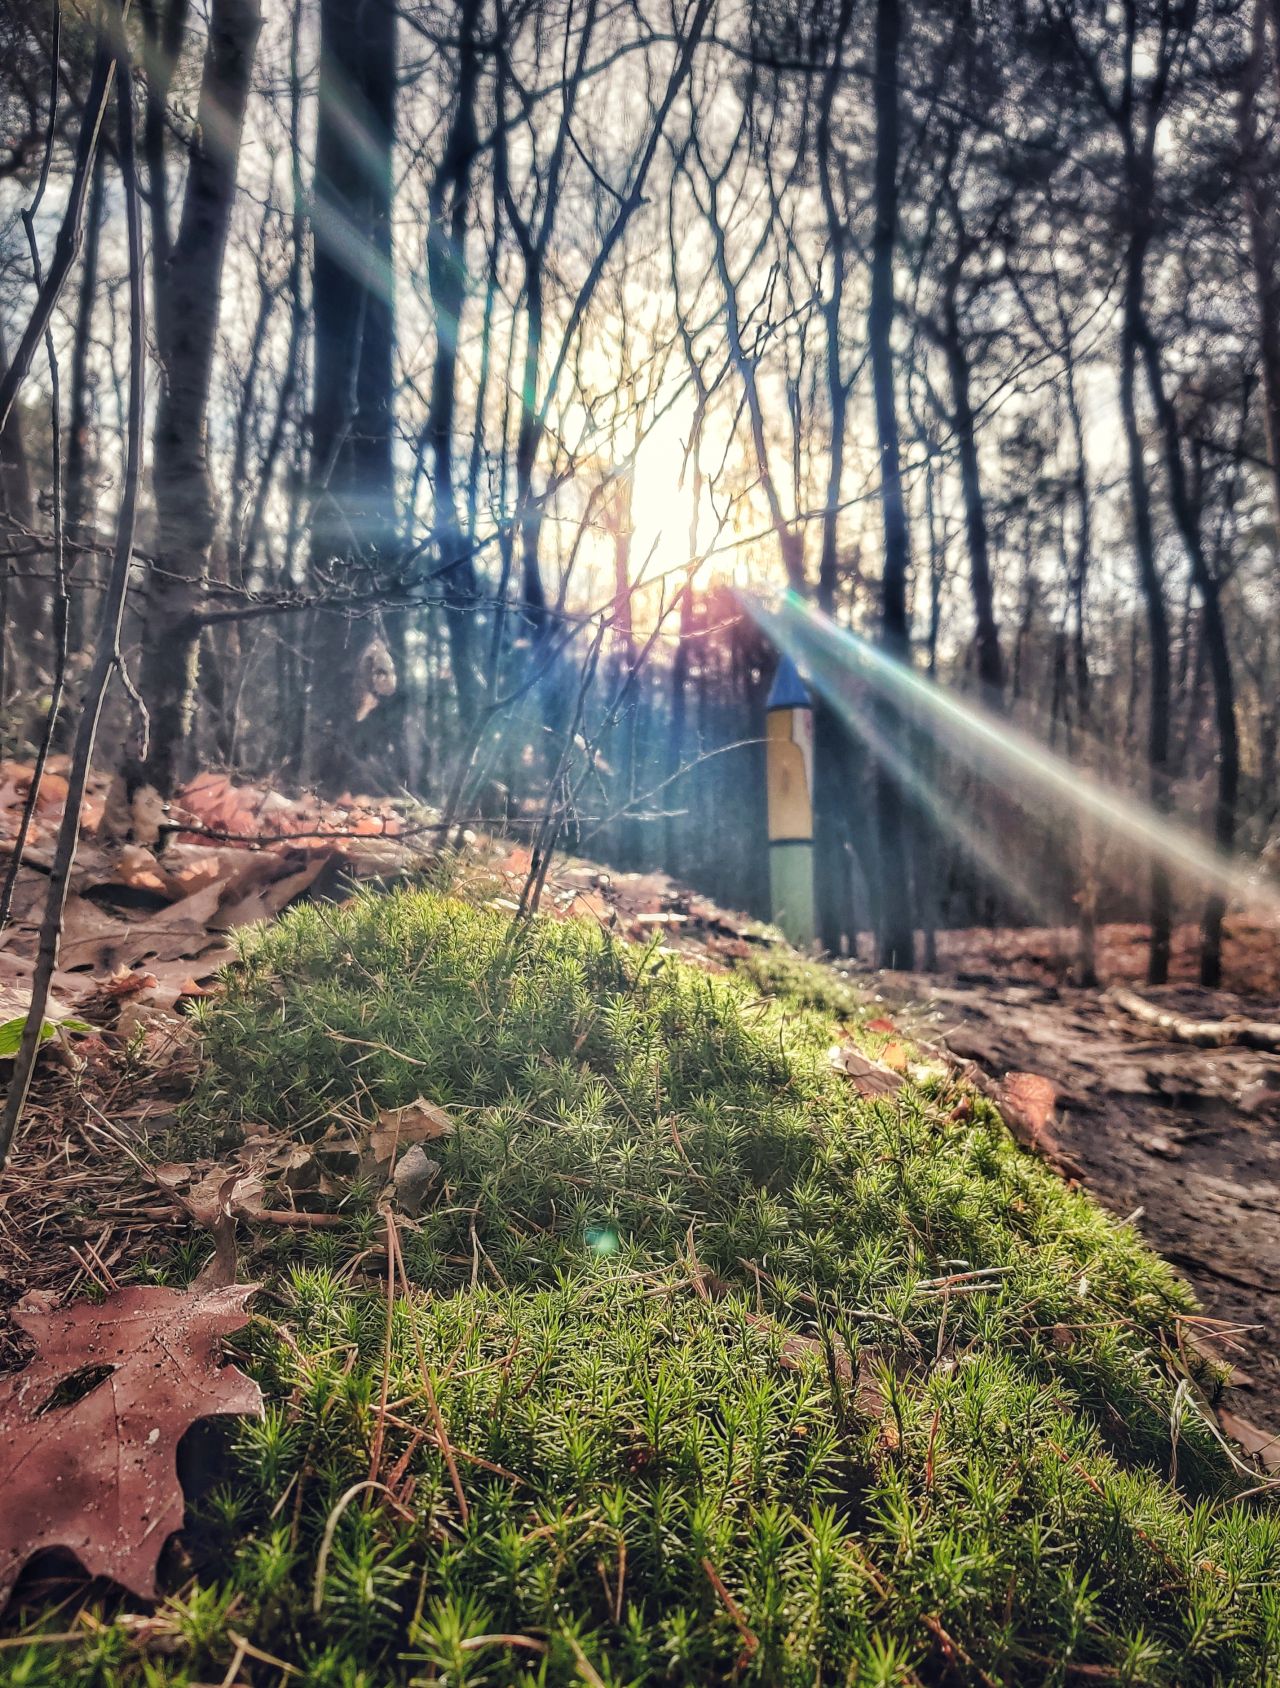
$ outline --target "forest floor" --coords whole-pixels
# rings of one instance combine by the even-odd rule
[[[1042,1074],[1056,1090],[1056,1135],[1087,1187],[1115,1214],[1128,1218],[1189,1280],[1210,1317],[1222,1320],[1235,1361],[1228,1401],[1239,1417],[1280,1433],[1280,1054],[1239,1047],[1195,1048],[1133,1019],[1109,995],[1110,985],[1143,981],[1147,928],[1111,922],[1097,930],[1098,989],[1071,986],[1076,934],[1068,928],[976,928],[939,932],[937,972],[888,974],[848,960],[833,965],[861,991],[889,1006],[903,1032],[941,1045],[998,1084],[1011,1071]],[[194,781],[173,812],[189,826],[162,842],[155,814],[111,814],[114,795],[105,781],[93,787],[64,937],[57,1011],[83,1013],[107,1028],[111,1049],[90,1047],[90,1060],[114,1060],[125,1037],[163,1048],[178,1024],[174,1014],[196,1003],[234,952],[235,929],[274,915],[298,897],[330,897],[362,881],[388,882],[422,868],[437,841],[432,812],[357,796],[325,805],[207,774]],[[584,916],[636,943],[659,937],[665,951],[732,969],[777,941],[767,927],[684,888],[663,873],[613,873],[601,864],[561,857],[550,874],[543,907],[555,916]],[[1192,924],[1174,928],[1170,987],[1144,991],[1147,1001],[1192,1020],[1280,1020],[1280,928],[1238,912],[1225,924],[1224,973],[1233,990],[1207,991],[1194,984],[1198,933]],[[34,950],[50,844],[64,788],[55,758],[19,874],[13,928],[0,938],[0,1019],[20,1008]],[[501,879],[494,906],[513,911],[530,865],[527,848],[482,837],[470,839],[471,864]],[[14,833],[27,767],[0,764],[0,841]],[[1267,1446],[1267,1465],[1280,1468],[1280,1450]],[[0,1290],[12,1301],[22,1276]]]
[[[236,1442],[236,1482],[196,1492],[185,1535],[159,1567],[169,1598],[148,1618],[85,1602],[65,1564],[33,1561],[19,1586],[22,1633],[0,1636],[0,1680],[52,1684],[256,1683],[520,1680],[520,1657],[555,1681],[809,1682],[857,1664],[860,1683],[1271,1682],[1280,1630],[1257,1569],[1275,1552],[1264,1486],[1280,1469],[1280,1368],[1271,1352],[1280,1322],[1280,1057],[1237,1047],[1191,1048],[1136,1022],[1113,997],[1057,982],[1060,937],[1019,934],[957,940],[940,975],[889,974],[803,962],[766,929],[671,882],[558,859],[526,945],[511,922],[531,866],[527,849],[482,838],[442,863],[428,812],[353,797],[326,806],[203,777],[165,823],[97,789],[73,892],[56,1013],[85,1023],[52,1041],[0,1201],[0,1358],[18,1406],[69,1305],[105,1309],[88,1351],[99,1360],[110,1308],[145,1314],[135,1364],[163,1365],[164,1321],[202,1314],[187,1356],[245,1323],[243,1279],[266,1280],[237,1370],[205,1374],[206,1412],[269,1408]],[[58,804],[56,767],[0,943],[1,1019],[22,1010]],[[76,1463],[103,1370],[84,1356],[20,1430],[59,1483],[103,1480]],[[52,1520],[29,1541],[13,1505],[0,1518],[0,1589],[35,1547],[73,1544],[84,1563],[145,1596],[179,1491],[162,1530],[144,1496],[146,1551],[128,1563]],[[1198,1018],[1279,1018],[1275,997],[1210,995],[1179,983],[1149,999]],[[200,1416],[201,1390],[180,1389],[140,1456]],[[0,769],[0,831],[22,795],[22,769]],[[423,888],[391,899],[350,893],[401,879]],[[252,922],[248,965],[218,977]],[[1136,953],[1131,937],[1102,933],[1101,955]],[[1139,1234],[1193,1286],[1200,1314]],[[1276,946],[1260,929],[1237,952]],[[1126,1224],[1108,1224],[1077,1184]]]
[[[1186,1275],[1207,1313],[1231,1327],[1236,1360],[1228,1399],[1238,1414],[1280,1433],[1280,1055],[1236,1046],[1193,1048],[1132,1019],[1106,992],[1011,978],[1001,970],[992,974],[880,974],[876,987],[909,1034],[927,1035],[997,1079],[1009,1070],[1032,1071],[1050,1080],[1057,1091],[1056,1139],[1083,1171],[1083,1183],[1111,1212],[1131,1218],[1143,1236]],[[1245,1014],[1264,1021],[1280,1021],[1280,1001],[1177,985],[1143,993],[1145,999],[1197,1023]]]

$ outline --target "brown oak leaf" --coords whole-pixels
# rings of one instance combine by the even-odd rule
[[[420,1096],[404,1107],[384,1109],[379,1112],[377,1125],[370,1130],[369,1147],[372,1160],[379,1165],[390,1162],[395,1155],[412,1145],[437,1140],[452,1134],[455,1125],[446,1110]]]
[[[234,1284],[200,1293],[156,1287],[128,1287],[99,1304],[79,1303],[54,1312],[15,1307],[13,1319],[37,1344],[37,1353],[25,1369],[0,1381],[0,1608],[27,1559],[38,1550],[57,1547],[72,1551],[90,1575],[108,1577],[142,1599],[156,1599],[156,1566],[165,1541],[183,1522],[184,1503],[175,1463],[177,1443],[193,1422],[215,1414],[262,1414],[260,1387],[234,1367],[220,1365],[222,1339],[246,1323],[245,1303],[258,1285]],[[92,1385],[63,1404],[77,1383]]]
[[[1056,1086],[1044,1076],[1027,1072],[1013,1071],[1007,1073],[996,1090],[995,1099],[1012,1134],[1023,1146],[1037,1153],[1060,1173],[1068,1177],[1083,1178],[1083,1169],[1064,1149],[1051,1126],[1058,1098]]]
[[[903,1086],[903,1075],[863,1055],[851,1046],[837,1045],[829,1051],[829,1060],[832,1066],[851,1081],[860,1094],[870,1097],[892,1094]]]

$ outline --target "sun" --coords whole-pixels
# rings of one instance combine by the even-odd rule
[[[693,418],[693,402],[682,395],[659,417],[636,450],[632,499],[632,557],[633,581],[642,569],[646,580],[681,569],[690,561],[691,526],[694,514],[694,465],[688,450]]]

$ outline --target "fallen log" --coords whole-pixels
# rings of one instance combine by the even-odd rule
[[[1280,1024],[1250,1020],[1242,1016],[1228,1016],[1218,1020],[1197,1021],[1151,1003],[1127,988],[1113,987],[1106,995],[1132,1017],[1161,1031],[1172,1040],[1200,1047],[1225,1047],[1233,1045],[1273,1052],[1280,1051]]]

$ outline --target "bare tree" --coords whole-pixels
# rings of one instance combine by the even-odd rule
[[[240,140],[261,13],[257,0],[212,0],[195,132],[192,136],[179,232],[168,256],[153,252],[154,286],[165,302],[155,324],[164,377],[153,438],[153,482],[157,519],[157,559],[152,569],[140,685],[150,714],[150,740],[141,775],[164,794],[172,791],[179,779],[194,706],[203,594],[218,519],[208,462],[208,408],[221,293],[221,275],[231,216]],[[153,238],[157,214],[164,220],[164,182],[152,179]]]

